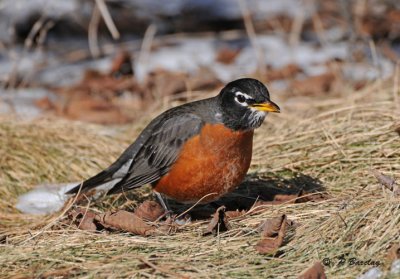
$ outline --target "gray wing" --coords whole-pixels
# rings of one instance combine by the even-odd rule
[[[154,182],[158,180],[169,171],[172,165],[177,159],[184,143],[190,138],[199,133],[204,123],[201,118],[193,114],[185,112],[177,115],[174,113],[165,113],[154,119],[133,144],[108,168],[69,191],[68,194],[77,193],[81,187],[82,192],[116,180],[116,182],[112,189],[108,191],[108,195],[118,193],[139,187],[145,184]]]

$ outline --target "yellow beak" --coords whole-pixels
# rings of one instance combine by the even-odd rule
[[[250,105],[250,107],[254,108],[260,111],[271,112],[275,112],[280,113],[280,109],[279,106],[271,101],[268,101],[264,103],[254,104]]]

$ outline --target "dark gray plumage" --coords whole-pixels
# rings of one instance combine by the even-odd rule
[[[108,194],[120,193],[150,183],[156,182],[168,172],[176,161],[185,142],[192,137],[200,133],[202,127],[206,124],[221,123],[233,130],[246,130],[258,128],[265,118],[266,112],[255,109],[258,104],[272,104],[276,112],[280,109],[269,100],[269,94],[267,88],[259,81],[252,79],[239,79],[228,84],[223,88],[218,96],[182,105],[168,110],[157,117],[144,129],[135,142],[126,149],[122,154],[111,166],[67,192],[67,194],[77,193],[80,189],[84,192],[107,183],[111,183],[112,187]]]

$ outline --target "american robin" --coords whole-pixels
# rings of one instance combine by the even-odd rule
[[[279,107],[271,101],[267,88],[258,80],[247,78],[242,78],[228,83],[217,96],[185,104],[168,110],[157,117],[144,129],[134,143],[130,145],[114,163],[106,169],[70,190],[68,194],[87,191],[93,188],[106,184],[112,187],[107,194],[115,194],[134,189],[149,183],[153,186],[154,191],[182,203],[194,203],[201,199],[201,203],[211,202],[231,191],[240,184],[247,172],[250,165],[252,155],[253,133],[263,122],[268,112],[280,112]]]

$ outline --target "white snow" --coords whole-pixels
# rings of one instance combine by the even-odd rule
[[[56,185],[46,184],[40,185],[35,189],[27,193],[20,196],[16,205],[16,208],[22,212],[28,214],[37,214],[35,215],[47,214],[55,212],[61,209],[69,196],[64,193],[71,189],[75,186],[81,182],[72,182],[74,183],[54,184]]]
[[[56,212],[62,208],[67,200],[72,195],[65,195],[65,193],[77,185],[78,185],[82,182],[70,182],[72,183],[52,184],[43,184],[36,186],[36,188],[20,196],[15,207],[23,213],[28,214],[42,215]],[[121,180],[121,178],[117,178],[108,182],[96,187],[94,196],[92,197],[97,198],[105,192],[109,190],[117,183]]]

